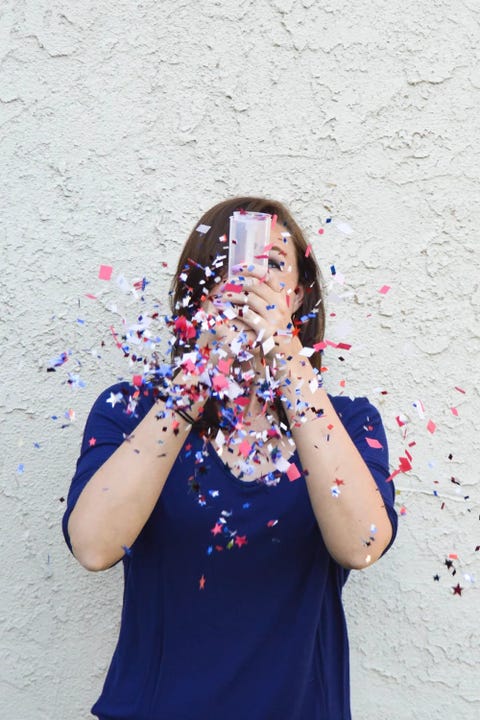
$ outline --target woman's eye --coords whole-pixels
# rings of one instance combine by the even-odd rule
[[[269,268],[279,269],[280,270],[281,269],[281,265],[280,262],[275,259],[270,257],[268,261],[268,264]]]

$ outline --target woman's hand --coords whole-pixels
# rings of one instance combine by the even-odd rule
[[[235,272],[235,279],[223,284],[214,298],[214,305],[228,317],[228,311],[235,313],[236,318],[229,321],[234,324],[240,323],[255,334],[255,342],[261,346],[266,357],[273,357],[276,353],[289,352],[293,330],[292,315],[298,305],[300,289],[293,286],[292,278],[287,277],[289,272],[270,268],[266,270],[263,266],[253,265],[243,266]]]

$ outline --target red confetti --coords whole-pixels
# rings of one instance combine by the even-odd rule
[[[95,437],[91,437],[89,440],[89,446],[91,447],[95,446],[96,442],[96,438]]]
[[[113,326],[113,324],[110,328],[111,333],[115,341],[117,348],[121,348],[122,346],[120,342],[118,340],[118,335],[115,330]]]
[[[427,424],[427,429],[432,435],[436,430],[436,425],[432,420],[428,420],[430,421]]]
[[[312,248],[311,244],[308,244],[306,249],[305,252],[305,256],[307,259],[310,255],[312,250]]]
[[[456,407],[450,407],[451,411],[454,416],[458,417],[458,411]]]
[[[287,471],[287,476],[291,482],[294,481],[300,477],[301,477],[301,474],[298,469],[295,463],[291,463]]]
[[[235,543],[238,547],[242,547],[244,545],[248,543],[246,536],[241,536],[237,535],[235,539]]]
[[[466,391],[463,389],[457,386],[455,386],[454,389],[463,394],[466,394]]]
[[[228,380],[223,374],[219,373],[213,377],[212,382],[213,388],[218,391],[223,389],[228,386]]]
[[[98,278],[104,280],[109,281],[111,278],[113,270],[113,266],[101,265],[99,269],[99,271]]]
[[[224,374],[228,374],[230,369],[230,367],[233,361],[233,357],[229,359],[219,359],[217,366],[219,371]]]
[[[386,285],[385,285],[381,287],[378,292],[385,295],[391,288],[390,286]]]
[[[375,438],[365,437],[365,439],[368,445],[373,448],[378,449],[382,449],[383,445]]]
[[[245,439],[244,439],[240,445],[239,447],[239,451],[244,457],[248,457],[251,451],[251,446],[249,442]]]
[[[400,464],[399,465],[399,470],[402,472],[407,472],[412,469],[412,465],[406,457],[400,457],[399,460]]]
[[[204,577],[203,573],[199,581],[199,590],[204,590],[206,581],[205,575]]]
[[[222,290],[225,292],[234,292],[239,293],[243,291],[243,286],[240,284],[230,283],[226,283]]]

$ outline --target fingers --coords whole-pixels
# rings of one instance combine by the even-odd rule
[[[236,284],[245,285],[249,287],[258,287],[265,286],[276,292],[280,292],[286,284],[278,277],[278,273],[273,272],[269,269],[262,266],[252,264],[248,265],[237,266],[234,272],[234,276],[231,281],[232,284]]]

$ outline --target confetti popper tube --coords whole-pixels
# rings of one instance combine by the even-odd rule
[[[229,279],[233,275],[232,270],[233,266],[254,263],[268,268],[268,253],[265,249],[270,240],[271,216],[265,213],[243,212],[235,212],[230,218],[229,245],[228,272]]]

